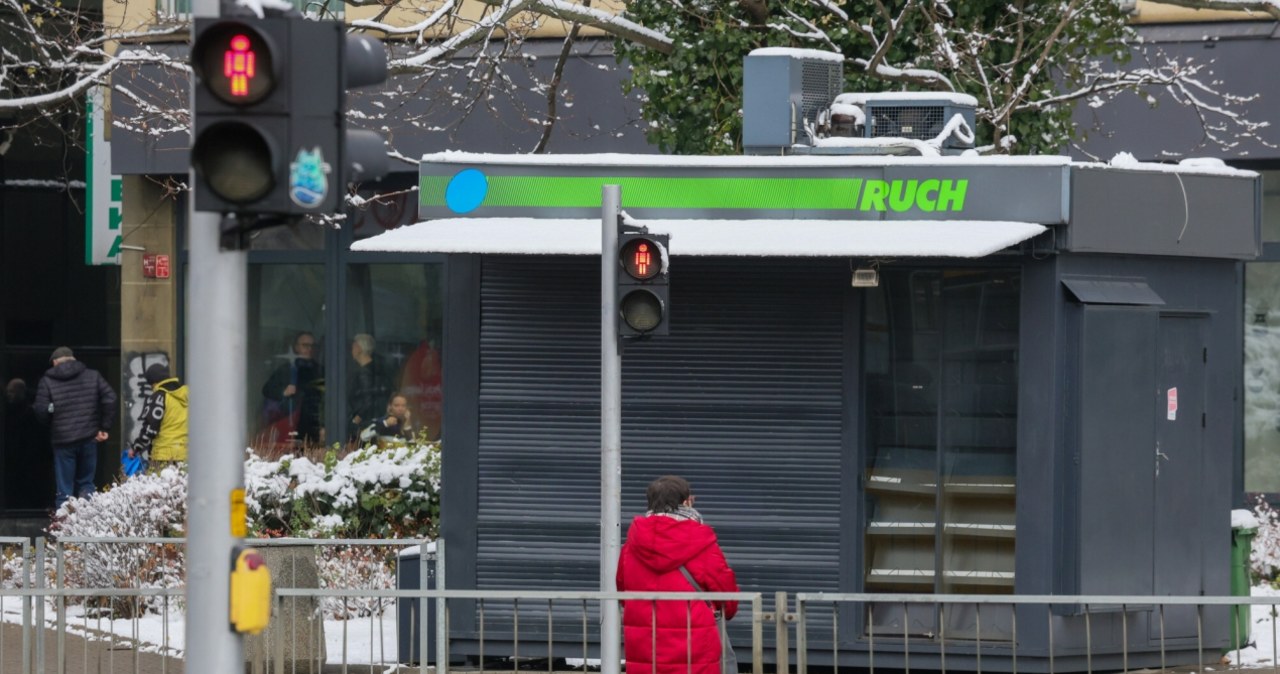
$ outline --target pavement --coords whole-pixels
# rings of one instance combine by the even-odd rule
[[[91,640],[69,633],[65,636],[65,669],[58,668],[56,631],[46,629],[45,634],[45,674],[56,674],[61,671],[73,674],[81,672],[93,672],[97,674],[176,674],[184,671],[182,659],[160,656],[153,653],[142,653],[135,650],[132,644],[118,638],[114,644],[105,640]],[[1,623],[0,628],[0,672],[7,674],[25,674],[23,655],[22,630],[20,625]],[[34,639],[31,648],[34,665]]]

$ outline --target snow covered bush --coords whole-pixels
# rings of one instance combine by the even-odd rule
[[[336,451],[329,451],[320,462],[288,455],[272,461],[260,459],[251,452],[246,465],[246,500],[252,533],[265,537],[287,536],[353,538],[434,538],[438,531],[440,475],[440,447],[438,443],[423,442],[382,448],[370,446],[338,458]]]
[[[395,579],[393,563],[397,550],[381,546],[353,546],[349,547],[323,546],[318,551],[317,565],[321,589],[395,589]],[[371,597],[323,597],[321,601],[321,610],[325,619],[345,620],[380,615],[394,603],[394,599]]]
[[[1264,497],[1259,495],[1253,512],[1258,522],[1257,532],[1252,544],[1250,559],[1252,575],[1258,581],[1267,581],[1274,586],[1280,573],[1280,512],[1271,507]]]
[[[116,538],[125,537],[179,537],[184,536],[187,486],[185,472],[173,467],[168,467],[158,473],[141,474],[84,499],[69,498],[56,513],[48,532],[55,538],[78,537]],[[182,584],[182,546],[170,544],[105,543],[64,543],[65,566],[63,570],[65,583],[72,587],[111,588],[145,588],[176,587]],[[109,607],[116,616],[127,617],[144,610],[157,608],[164,602],[160,597],[138,598],[92,598],[89,603],[101,607]]]
[[[440,445],[426,441],[409,445],[365,448],[340,457],[331,450],[319,461],[286,455],[272,461],[262,459],[248,449],[245,470],[246,501],[251,535],[262,537],[345,538],[433,538],[438,530],[440,475]],[[156,474],[142,473],[85,499],[69,499],[56,514],[48,532],[54,538],[182,537],[185,533],[187,484],[186,470],[169,467]],[[68,587],[171,588],[182,584],[184,563],[182,545],[123,543],[64,543],[65,558],[64,579]],[[318,560],[321,588],[394,588],[394,547],[319,546]],[[372,599],[326,600],[324,610],[328,617],[359,617],[379,613],[389,604]],[[92,604],[119,617],[160,610],[163,598],[93,600]],[[0,551],[0,582],[10,586],[21,582],[22,562],[17,549]],[[52,582],[54,555],[50,554],[45,572]]]

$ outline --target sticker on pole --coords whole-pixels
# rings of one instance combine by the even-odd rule
[[[1177,417],[1178,404],[1177,393],[1177,387],[1167,389],[1167,419],[1171,421],[1175,421]]]
[[[245,492],[243,488],[236,488],[231,491],[230,496],[230,529],[232,537],[243,538],[247,535],[247,513],[245,501]]]

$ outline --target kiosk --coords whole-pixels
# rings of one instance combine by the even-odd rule
[[[1208,162],[1167,165],[1077,163],[1062,157],[928,157],[836,156],[659,157],[622,155],[502,156],[447,153],[425,157],[421,167],[421,223],[357,243],[357,250],[447,253],[443,535],[449,542],[447,588],[594,589],[599,566],[599,267],[601,186],[618,184],[626,216],[670,237],[670,334],[623,345],[623,522],[644,511],[644,486],[659,474],[688,477],[745,591],[1227,596],[1230,576],[1231,456],[1240,435],[1242,262],[1260,251],[1260,182],[1255,174]],[[1198,645],[1196,608],[1094,607],[1086,622],[1080,606],[1017,610],[956,611],[897,606],[840,615],[837,632],[841,665],[865,665],[868,631],[877,634],[875,663],[892,668],[908,634],[913,665],[928,668],[944,644],[948,668],[972,667],[980,640],[984,667],[1008,668],[1015,644],[1019,670],[1075,669],[1160,664],[1177,664],[1226,644],[1228,612],[1206,607]],[[451,608],[454,652],[466,652],[476,616],[459,606]],[[810,664],[831,663],[834,650],[829,624],[808,634]],[[582,651],[581,618],[569,617],[553,628],[570,658]],[[546,631],[532,618],[520,622],[521,639],[546,644]],[[499,610],[488,611],[485,629],[491,640],[504,632]],[[876,286],[852,287],[855,270],[875,270]]]

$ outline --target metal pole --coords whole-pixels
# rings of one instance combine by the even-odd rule
[[[220,216],[194,211],[194,191],[199,187],[193,173],[189,178],[189,269],[187,285],[186,369],[192,400],[189,416],[188,531],[186,541],[186,673],[191,674],[223,674],[245,670],[243,637],[229,628],[229,588],[232,547],[241,540],[232,534],[232,491],[242,489],[247,431],[245,378],[247,373],[247,252],[220,250]],[[218,16],[219,0],[192,0],[194,17]]]
[[[436,669],[436,674],[446,674],[449,667],[447,611],[447,601],[443,598],[437,598],[435,603],[436,655],[437,662]],[[445,542],[443,538],[438,538],[436,542],[435,579],[435,589],[443,591],[447,587],[445,579],[446,565]],[[425,672],[427,659],[424,652],[422,668]],[[425,608],[422,613],[425,626]],[[426,602],[422,601],[419,605],[425,607]]]
[[[231,491],[242,488],[246,431],[245,393],[247,309],[247,254],[243,251],[219,251],[219,216],[192,212],[190,220],[186,369],[193,403],[189,412],[188,530],[186,548],[187,578],[186,664],[188,674],[223,674],[244,669],[243,638],[229,628],[229,576],[233,546],[240,541],[231,532]]]
[[[618,268],[615,253],[617,247],[620,212],[620,186],[606,185],[602,188],[601,309],[601,547],[600,589],[604,592],[616,591],[616,571],[621,543],[620,528],[621,484],[621,361],[617,331],[616,287]],[[620,626],[619,603],[614,600],[604,600],[601,607],[601,674],[618,674],[620,670]]]

